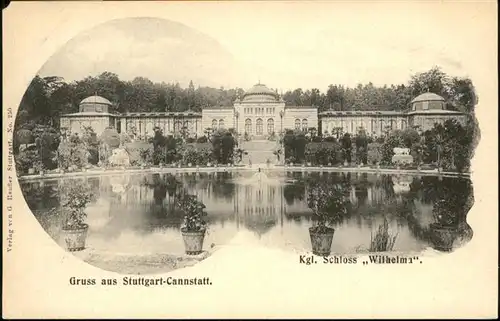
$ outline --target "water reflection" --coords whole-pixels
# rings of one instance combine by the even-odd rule
[[[350,253],[372,247],[370,243],[374,233],[382,224],[386,224],[392,235],[397,235],[393,251],[420,251],[429,246],[442,250],[450,250],[450,243],[454,247],[463,245],[471,239],[472,231],[466,222],[466,216],[473,202],[471,180],[460,178],[416,177],[405,175],[387,175],[360,173],[309,173],[305,172],[267,173],[265,177],[256,177],[251,173],[218,173],[151,174],[92,177],[87,179],[98,197],[87,209],[89,228],[88,247],[113,252],[162,253],[183,253],[183,245],[179,230],[183,217],[175,205],[176,192],[183,190],[196,195],[206,206],[209,229],[204,246],[227,244],[238,231],[250,231],[261,244],[301,251],[310,249],[308,229],[311,225],[312,212],[307,206],[307,194],[311,183],[321,181],[341,187],[349,201],[348,213],[336,228],[332,246],[332,253]],[[58,216],[48,210],[59,207],[58,179],[36,182],[23,182],[22,187],[27,203],[42,226],[56,241],[59,237],[60,223]],[[436,204],[441,200],[454,200],[448,205],[456,217],[452,232],[445,235],[432,227],[436,220]]]

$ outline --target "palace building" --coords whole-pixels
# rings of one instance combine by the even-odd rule
[[[424,93],[411,100],[411,107],[408,112],[390,111],[336,111],[330,110],[319,112],[316,106],[287,106],[280,95],[259,82],[235,100],[233,106],[227,107],[220,106],[205,108],[200,112],[191,111],[179,112],[139,112],[118,114],[110,112],[111,101],[99,96],[91,96],[81,101],[78,113],[61,115],[61,127],[79,134],[85,126],[91,126],[98,135],[108,127],[113,127],[119,132],[129,132],[133,130],[139,137],[153,136],[153,128],[158,127],[166,134],[174,134],[186,130],[189,136],[194,137],[202,136],[207,128],[217,129],[232,128],[241,135],[248,135],[255,140],[261,140],[289,129],[307,129],[313,127],[322,133],[345,133],[356,134],[363,128],[367,134],[379,136],[389,130],[410,128],[417,126],[424,131],[433,127],[435,123],[441,123],[450,118],[456,119],[463,123],[467,117],[464,113],[445,109],[445,98],[433,93]]]

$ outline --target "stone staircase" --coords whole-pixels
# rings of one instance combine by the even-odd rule
[[[273,153],[276,148],[276,142],[267,140],[253,140],[249,141],[242,142],[242,147],[248,154],[243,159],[243,164],[249,164],[251,160],[251,165],[257,164],[261,164],[266,165],[268,158],[271,162],[271,164],[277,164],[277,157]]]

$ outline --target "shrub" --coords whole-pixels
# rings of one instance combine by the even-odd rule
[[[128,133],[122,132],[120,135],[120,141],[121,145],[123,145],[131,142],[132,141],[130,135]]]
[[[207,212],[205,210],[206,206],[202,202],[198,200],[196,195],[186,194],[182,193],[178,193],[176,197],[176,204],[179,209],[183,212],[184,216],[184,221],[182,227],[183,230],[190,231],[200,231],[206,229],[206,222],[204,218],[207,216]]]
[[[312,142],[316,142],[317,143],[322,142],[322,138],[319,136],[313,136],[312,138]]]
[[[206,136],[202,136],[200,137],[195,141],[198,143],[203,143],[201,144],[206,143],[208,142],[208,138]]]
[[[33,147],[24,150],[20,152],[15,156],[16,170],[19,174],[27,172],[29,168],[35,168],[36,165],[40,163],[40,160],[37,149]]]
[[[73,165],[81,168],[85,167],[88,163],[88,154],[87,149],[84,143],[79,136],[75,134],[69,137],[67,141],[60,142],[58,150],[57,152],[59,168],[66,169]]]
[[[338,163],[340,160],[340,145],[337,143],[329,143],[324,142],[320,143],[310,143],[306,145],[306,157],[307,161],[315,165],[328,165],[329,163],[334,164]]]
[[[142,162],[143,165],[151,165],[153,162],[153,150],[149,148],[142,148],[138,150],[140,151],[139,152]]]
[[[345,196],[344,191],[336,186],[330,186],[325,183],[312,185],[310,189],[307,200],[308,207],[313,211],[313,224],[314,222],[313,230],[318,233],[323,233],[330,230],[329,226],[332,226],[342,221],[345,215],[347,215],[347,207],[348,201]]]
[[[368,164],[372,164],[374,165],[381,162],[382,158],[381,151],[380,152],[381,144],[375,143],[370,143],[369,145],[368,143],[367,162]]]
[[[17,138],[17,142],[20,144],[29,144],[34,143],[34,138],[32,133],[31,130],[25,129],[19,129],[16,134]]]
[[[349,133],[345,133],[342,138],[341,140],[341,144],[343,153],[343,161],[349,163],[351,163],[352,159],[352,141],[351,137]]]
[[[392,164],[392,157],[394,154],[393,148],[399,147],[403,148],[405,147],[402,135],[400,130],[396,130],[392,132],[391,132],[388,136],[384,142],[381,147],[381,151],[382,163],[387,165]]]
[[[397,239],[398,233],[395,235],[391,235],[389,232],[389,226],[388,222],[385,217],[383,224],[379,226],[374,238],[371,234],[371,242],[369,252],[379,252],[392,251],[394,247],[396,239]]]
[[[73,180],[62,183],[60,191],[61,199],[61,203],[64,213],[64,228],[69,229],[80,228],[86,226],[85,221],[86,217],[85,208],[87,207],[88,203],[92,201],[94,197],[90,186],[85,182],[80,180],[76,181]]]
[[[114,128],[108,127],[103,132],[100,137],[100,141],[108,145],[111,149],[118,148],[120,145],[120,136],[116,130]]]

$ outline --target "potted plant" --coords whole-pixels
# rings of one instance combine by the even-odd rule
[[[336,186],[330,186],[326,184],[317,184],[310,189],[307,201],[309,206],[313,211],[313,226],[309,228],[309,232],[311,241],[313,254],[323,256],[327,256],[330,254],[333,237],[335,230],[333,226],[341,222],[347,213],[347,206],[348,202],[342,190]]]
[[[181,229],[185,247],[185,253],[189,255],[196,255],[201,253],[203,248],[203,243],[206,231],[206,223],[204,218],[207,214],[205,210],[205,205],[197,199],[196,195],[186,194],[181,194],[176,197],[178,208],[184,213],[184,220]]]
[[[86,217],[85,208],[92,199],[93,195],[89,186],[85,183],[72,181],[64,184],[61,193],[61,205],[63,213],[63,222],[62,233],[66,247],[68,251],[80,251],[85,249],[87,234],[89,225],[85,223]]]

